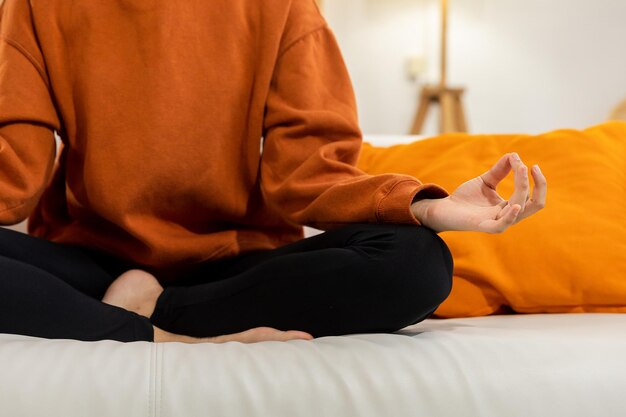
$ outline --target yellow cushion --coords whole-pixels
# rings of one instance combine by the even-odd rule
[[[485,172],[505,153],[517,151],[527,165],[539,164],[548,181],[547,205],[545,209],[498,235],[469,232],[448,232],[440,234],[449,246],[455,261],[453,290],[450,297],[435,313],[441,317],[459,317],[488,315],[511,308],[517,313],[626,312],[626,122],[611,122],[582,131],[560,130],[540,135],[477,135],[453,134],[388,148],[377,148],[365,143],[359,161],[359,167],[370,174],[393,172],[412,175],[425,182],[437,183],[452,192],[461,183]],[[513,179],[510,175],[497,189],[506,200],[513,191]]]

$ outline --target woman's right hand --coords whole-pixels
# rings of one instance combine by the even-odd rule
[[[547,182],[538,165],[534,166],[531,171],[535,186],[531,197],[530,192],[528,169],[516,153],[505,154],[488,172],[466,182],[460,186],[448,197],[439,199],[423,199],[413,203],[411,209],[416,218],[425,226],[437,232],[450,231],[477,231],[491,233],[501,233],[512,225],[534,214],[543,208],[546,202]],[[513,193],[509,200],[504,200],[496,191],[497,185],[513,170],[515,184]]]

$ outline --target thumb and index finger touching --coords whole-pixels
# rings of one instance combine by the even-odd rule
[[[514,172],[514,191],[509,201],[510,205],[519,204],[523,210],[528,198],[530,188],[528,174],[528,169],[521,159],[518,154],[513,152],[504,155],[496,162],[494,166],[485,173],[480,176],[485,184],[495,191],[500,182],[506,178],[512,169]]]
[[[494,190],[501,181],[506,178],[512,169],[514,172],[514,191],[508,201],[508,206],[512,206],[519,205],[520,209],[516,216],[518,221],[533,214],[545,206],[547,182],[543,174],[537,165],[533,166],[531,171],[535,187],[534,188],[530,200],[530,189],[528,169],[516,152],[503,155],[494,165],[490,170],[480,176],[484,183],[489,187]]]

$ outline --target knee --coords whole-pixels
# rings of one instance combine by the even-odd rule
[[[449,249],[446,244],[434,231],[426,227],[400,226],[396,230],[397,238],[397,249],[399,269],[398,274],[413,278],[409,281],[419,284],[417,290],[426,291],[432,294],[433,302],[438,305],[448,297],[452,287],[453,265],[453,259]]]
[[[388,267],[389,273],[386,278],[391,280],[394,293],[394,308],[398,313],[398,321],[396,328],[401,328],[420,321],[430,315],[450,294],[452,287],[453,261],[450,251],[444,241],[432,230],[424,227],[406,226],[396,226],[393,255],[388,260]]]
[[[450,294],[452,287],[453,259],[445,242],[431,229],[412,225],[382,224],[356,225],[348,231],[347,246],[360,255],[364,261],[359,263],[358,285],[367,289],[371,295],[369,307],[378,318],[384,317],[384,324],[379,327],[387,331],[397,330],[420,321],[430,315]]]

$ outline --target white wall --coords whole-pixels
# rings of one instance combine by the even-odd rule
[[[465,102],[472,133],[523,132],[534,133],[564,127],[581,128],[603,121],[613,106],[626,97],[626,0],[450,0],[450,83],[468,88]],[[436,82],[438,75],[438,0],[325,0],[325,15],[338,40],[350,72],[357,96],[361,125],[365,133],[406,133],[411,125],[416,107],[419,85],[408,80],[404,72],[406,58],[410,55],[425,55],[427,59],[427,74],[421,81]],[[426,134],[434,134],[436,125],[432,114]]]

